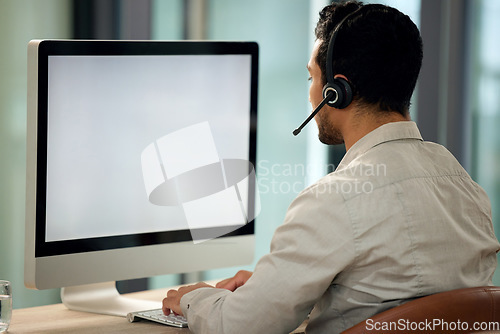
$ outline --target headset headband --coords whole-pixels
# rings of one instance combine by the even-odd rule
[[[362,6],[357,9],[343,18],[340,22],[335,28],[331,36],[327,51],[326,74],[327,83],[331,83],[334,81],[333,66],[333,51],[334,47],[333,47],[337,36],[341,26],[343,25],[346,20],[352,17],[356,14],[363,8],[366,6]]]

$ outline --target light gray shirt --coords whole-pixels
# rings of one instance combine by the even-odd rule
[[[497,262],[496,254],[500,246],[493,232],[490,205],[487,195],[469,176],[452,155],[441,145],[423,141],[415,122],[397,122],[383,125],[365,136],[351,147],[336,170],[303,191],[289,207],[284,223],[276,231],[271,244],[271,251],[258,262],[253,275],[245,285],[232,292],[220,289],[202,288],[186,294],[181,300],[181,306],[193,333],[285,333],[293,330],[311,313],[307,333],[339,333],[375,314],[414,298],[457,288],[490,285]]]

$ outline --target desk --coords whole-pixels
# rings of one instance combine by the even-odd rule
[[[163,325],[148,321],[144,321],[129,323],[126,318],[89,313],[69,310],[62,304],[51,305],[22,309],[17,309],[13,310],[11,324],[7,334],[16,334],[35,333],[39,334],[50,333],[92,334],[107,333],[146,333],[150,334],[161,333],[174,333],[181,334],[190,333],[189,329],[181,329]],[[159,289],[127,294],[128,297],[155,301],[161,301],[169,289]],[[292,333],[303,333],[305,325],[304,324]]]

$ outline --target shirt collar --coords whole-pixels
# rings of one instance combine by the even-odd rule
[[[383,143],[397,140],[412,139],[423,141],[421,134],[415,122],[411,121],[401,121],[395,122],[387,123],[377,128],[366,135],[356,142],[346,153],[336,170],[341,170],[347,166],[351,162],[358,157],[365,153],[370,149],[378,145]]]

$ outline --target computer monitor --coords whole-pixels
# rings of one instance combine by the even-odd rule
[[[62,288],[62,301],[71,309],[125,316],[127,312],[162,306],[160,302],[152,304],[127,301],[116,292],[114,281],[176,273],[182,273],[247,264],[253,262],[254,244],[254,218],[257,213],[254,166],[256,151],[256,126],[258,47],[254,42],[165,41],[34,40],[28,44],[28,101],[25,286],[37,289]]]

